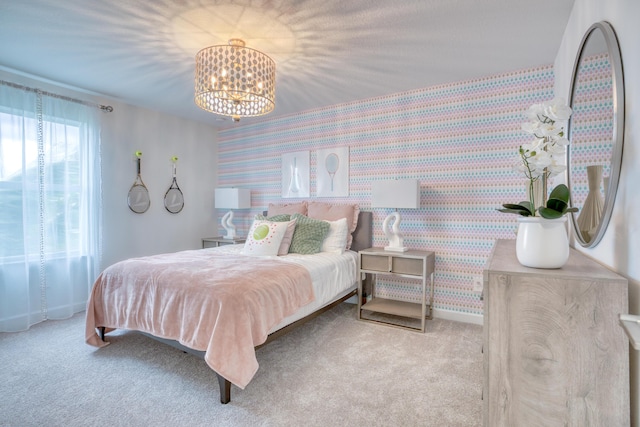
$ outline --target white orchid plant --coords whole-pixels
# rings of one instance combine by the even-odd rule
[[[536,210],[542,217],[550,219],[558,218],[569,212],[576,212],[577,208],[568,206],[570,196],[568,188],[564,184],[560,184],[552,190],[548,200],[536,209],[534,185],[538,180],[546,181],[565,171],[566,166],[558,160],[565,155],[565,147],[569,145],[569,141],[564,135],[564,128],[557,123],[564,122],[568,120],[572,113],[571,109],[562,98],[554,98],[553,100],[533,105],[529,108],[526,115],[529,121],[522,124],[522,130],[534,137],[532,141],[519,147],[517,161],[514,167],[516,171],[523,173],[529,182],[529,200],[514,204],[503,204],[503,209],[497,209],[501,212],[518,214],[522,216],[536,216]]]

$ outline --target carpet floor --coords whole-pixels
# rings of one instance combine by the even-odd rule
[[[84,312],[67,320],[43,322],[21,333],[0,333],[0,426],[22,427],[35,426],[421,426],[481,426],[482,364],[482,326],[437,319],[428,321],[425,334],[356,320],[356,306],[344,303],[259,349],[256,354],[261,368],[245,390],[232,386],[230,404],[221,405],[215,373],[202,360],[132,331],[116,331],[108,335],[111,345],[98,350],[84,343]]]

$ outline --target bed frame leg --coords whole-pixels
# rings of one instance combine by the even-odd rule
[[[230,402],[231,384],[230,382],[223,377],[217,373],[216,374],[218,380],[220,392],[220,400],[222,404],[226,404]]]

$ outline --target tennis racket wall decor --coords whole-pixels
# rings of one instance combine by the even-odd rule
[[[339,166],[339,156],[335,153],[330,153],[325,160],[325,166],[328,173],[330,177],[331,181],[330,191],[333,193],[334,189],[334,179],[335,175],[338,170]]]
[[[176,164],[178,157],[174,156],[171,158],[172,164],[173,177],[171,185],[165,194],[164,199],[164,204],[167,211],[173,214],[177,214],[183,209],[184,205],[184,201],[183,194],[179,187],[177,183],[176,176]]]
[[[149,193],[147,188],[141,178],[141,161],[142,151],[136,151],[135,153],[137,164],[137,176],[128,193],[128,206],[133,212],[141,214],[147,211],[150,205]]]

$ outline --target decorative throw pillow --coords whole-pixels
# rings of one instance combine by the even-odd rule
[[[287,229],[284,235],[279,248],[277,255],[284,255],[288,254],[293,235],[295,230],[296,220],[290,220],[291,215],[287,214],[281,214],[270,217],[265,217],[259,214],[255,216],[255,220],[264,220],[276,222],[287,222],[288,224]]]
[[[283,238],[287,230],[289,222],[276,222],[260,220],[254,220],[246,239],[242,253],[246,255],[276,256]]]
[[[333,204],[322,202],[310,202],[308,205],[308,216],[315,219],[319,219],[329,221],[333,221],[346,217],[349,228],[349,232],[347,238],[347,244],[346,249],[351,248],[352,238],[352,234],[355,230],[357,226],[359,213],[360,212],[359,205],[355,204]]]
[[[274,204],[270,203],[268,206],[268,216],[278,215],[279,214],[290,214],[299,213],[307,216],[307,201],[301,201],[303,202],[280,204]]]
[[[278,255],[288,255],[290,247],[295,230],[297,221],[298,220],[294,219],[287,222],[287,229],[282,239],[280,247],[278,251]]]
[[[328,222],[322,220],[318,220],[310,218],[301,214],[296,213],[292,215],[292,219],[296,220],[296,227],[288,253],[313,254],[320,252],[322,247],[323,242],[329,230],[330,226]]]
[[[276,222],[282,222],[291,220],[291,215],[289,214],[278,214],[273,216],[267,217],[266,216],[260,214],[256,214],[254,219],[271,221]]]
[[[347,237],[349,233],[348,226],[346,218],[342,218],[336,221],[326,221],[331,225],[322,245],[321,252],[328,252],[342,254],[346,248],[347,241]]]

